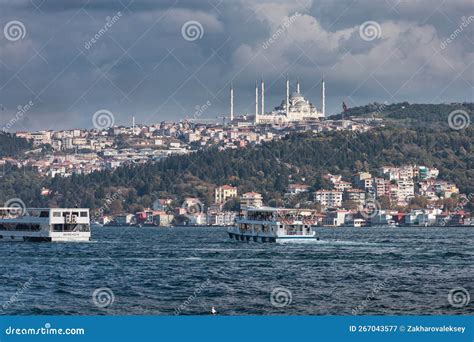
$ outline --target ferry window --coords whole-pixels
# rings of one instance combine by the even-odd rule
[[[60,224],[54,224],[53,227],[53,231],[54,231],[58,232],[63,231],[63,227],[62,226],[64,225]]]
[[[88,214],[89,213],[85,212],[81,212],[80,215],[82,217],[88,217],[87,213]]]
[[[40,217],[49,217],[49,211],[41,211],[40,213]]]
[[[79,226],[78,224],[78,229],[76,229],[80,232],[89,232],[90,230],[89,226],[87,225],[80,224]]]
[[[53,217],[61,217],[61,213],[59,212],[53,212]]]

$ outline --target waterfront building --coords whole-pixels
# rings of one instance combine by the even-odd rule
[[[114,220],[116,225],[122,226],[125,225],[131,225],[134,221],[134,215],[130,214],[125,214],[121,215],[117,215]]]
[[[362,205],[365,203],[366,195],[365,191],[360,189],[346,189],[343,193],[343,199],[345,200],[352,201],[360,205]]]
[[[398,180],[396,184],[391,184],[390,189],[390,195],[389,197],[391,201],[400,205],[405,205],[409,203],[409,201],[415,197],[414,184],[413,180]]]
[[[224,186],[220,186],[215,189],[215,203],[221,204],[226,202],[227,201],[232,198],[236,198],[237,196],[237,188],[229,185],[222,185]]]
[[[260,207],[263,205],[263,201],[262,196],[261,194],[254,192],[248,192],[243,194],[240,198],[240,210],[244,210],[250,207],[256,207],[254,208]]]
[[[334,208],[341,207],[342,205],[342,191],[334,190],[319,190],[315,192],[315,201],[319,203],[324,207]]]
[[[329,226],[336,227],[344,225],[346,221],[346,216],[351,213],[350,212],[346,210],[335,210],[331,211],[328,211],[325,218],[323,222],[325,226]]]
[[[230,226],[235,224],[236,216],[236,212],[228,211],[216,211],[208,213],[208,224],[214,226]]]
[[[385,196],[390,197],[390,193],[391,185],[390,180],[384,179],[385,178],[380,178],[376,177],[378,178],[373,178],[373,187],[375,192],[375,196],[378,197]]]
[[[354,178],[354,183],[355,181],[356,186],[366,191],[370,192],[372,191],[373,183],[373,179],[371,173],[367,172],[358,172]]]

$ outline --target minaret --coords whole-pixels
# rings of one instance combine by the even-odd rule
[[[264,115],[265,111],[264,106],[264,82],[262,78],[261,83],[261,115]]]
[[[133,116],[132,119],[132,135],[135,135],[135,116]]]
[[[230,90],[230,121],[233,121],[234,117],[234,109],[233,92],[233,87],[231,83]]]
[[[321,90],[321,104],[322,116],[325,117],[325,85],[324,78],[322,79]]]
[[[255,125],[258,121],[258,84],[256,81],[255,86]]]
[[[296,89],[297,87],[296,91],[299,95],[300,92],[300,85],[299,80],[297,80]]]
[[[286,82],[286,114],[288,117],[289,111],[289,81],[287,77]]]

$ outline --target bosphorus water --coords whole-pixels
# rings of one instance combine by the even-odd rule
[[[307,243],[264,244],[230,241],[224,228],[128,228],[108,227],[93,229],[93,241],[89,243],[1,243],[0,310],[2,314],[39,315],[130,315],[208,315],[213,306],[220,315],[333,315],[474,314],[473,301],[462,306],[454,306],[448,302],[448,292],[461,286],[473,295],[474,253],[472,248],[474,229],[469,227],[323,228],[317,230],[318,241]],[[107,298],[97,299],[92,295],[100,291],[110,291]],[[284,298],[275,303],[271,293],[277,289]]]

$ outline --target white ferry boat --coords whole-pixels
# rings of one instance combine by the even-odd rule
[[[90,241],[91,237],[89,209],[69,208],[49,208],[43,209],[39,208],[27,209],[26,208],[0,208],[0,241],[46,241],[51,242]]]
[[[229,238],[241,241],[270,242],[280,242],[290,240],[315,240],[315,234],[313,228],[317,223],[317,218],[313,210],[263,207],[257,208],[248,208],[244,214],[236,220],[236,225],[228,229]]]

